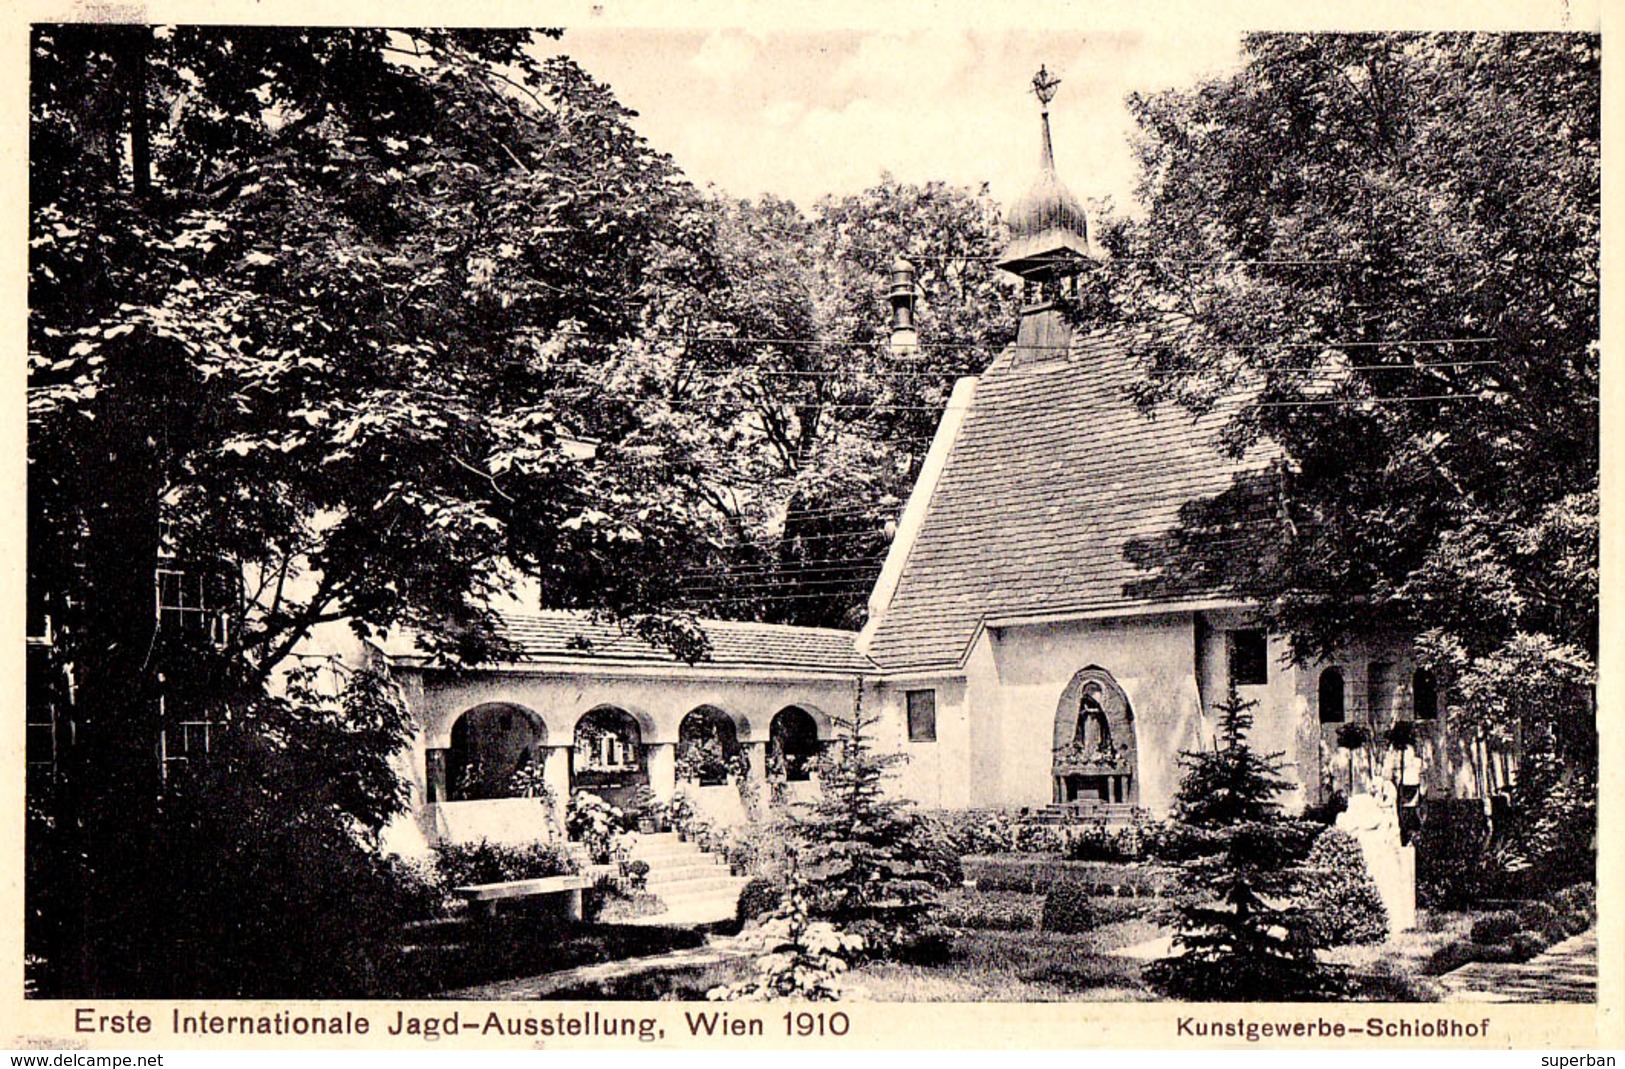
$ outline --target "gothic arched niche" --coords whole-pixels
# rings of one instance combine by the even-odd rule
[[[1062,693],[1055,717],[1052,772],[1054,802],[1074,804],[1105,803],[1136,803],[1138,794],[1136,744],[1133,715],[1128,699],[1109,672],[1093,665],[1077,673]]]

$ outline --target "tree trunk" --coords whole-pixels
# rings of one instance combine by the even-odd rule
[[[159,483],[156,462],[149,448],[106,445],[83,453],[88,483],[99,488],[89,514],[83,516],[83,568],[77,593],[79,602],[68,651],[75,687],[61,765],[62,781],[58,816],[71,850],[65,949],[77,958],[74,978],[83,994],[122,994],[120,978],[141,971],[142,961],[114,949],[120,944],[140,945],[142,883],[161,783],[156,749],[159,725],[155,663],[157,631],[156,569],[159,549]]]

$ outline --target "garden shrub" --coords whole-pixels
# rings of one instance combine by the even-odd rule
[[[1479,955],[1483,948],[1465,939],[1456,939],[1441,945],[1422,963],[1421,971],[1428,975],[1442,975],[1478,960],[1483,960]]]
[[[513,846],[482,840],[472,843],[443,843],[434,848],[434,871],[442,887],[448,890],[458,886],[540,878],[571,873],[576,869],[567,851],[561,846],[548,843]]]
[[[961,855],[988,855],[1009,853],[1013,848],[1013,817],[1002,810],[976,809],[939,811],[929,814],[926,818],[952,845],[954,850]]]
[[[1475,962],[1498,963],[1520,963],[1528,961],[1547,947],[1547,942],[1534,932],[1517,930],[1496,941],[1477,942],[1470,939],[1458,939],[1439,947],[1422,966],[1422,972],[1429,975],[1439,975]]]
[[[1468,907],[1487,893],[1493,893],[1491,874],[1483,846],[1488,830],[1481,804],[1474,800],[1437,799],[1428,801],[1426,820],[1415,836],[1418,904],[1431,909],[1459,909]]]
[[[1318,945],[1332,946],[1381,942],[1387,937],[1387,913],[1358,842],[1349,833],[1329,827],[1317,838],[1306,859],[1310,879],[1308,893],[1299,901],[1309,933]]]
[[[1490,913],[1473,921],[1469,938],[1473,943],[1482,945],[1504,943],[1514,934],[1520,931],[1523,927],[1517,914],[1511,911],[1503,910]]]
[[[773,880],[782,880],[787,843],[783,826],[775,822],[737,825],[729,829],[723,845],[723,852],[732,871],[739,875],[769,878]]]
[[[1499,830],[1493,861],[1511,891],[1534,898],[1572,881],[1595,878],[1596,785],[1590,776],[1548,753],[1530,753],[1521,764],[1508,819]]]
[[[570,839],[580,843],[586,848],[594,863],[603,864],[610,861],[624,827],[625,815],[620,808],[612,805],[599,796],[586,791],[578,791],[571,797],[566,816],[566,827]]]
[[[1067,848],[1066,835],[1062,828],[1052,825],[1028,822],[1017,824],[1014,829],[1013,848],[1018,853],[1048,854],[1060,854]]]
[[[1135,861],[1143,858],[1158,827],[1145,810],[1135,808],[1129,825],[1109,829],[1103,820],[1067,829],[1065,855],[1071,860],[1114,862]]]
[[[1562,889],[1551,895],[1551,903],[1558,912],[1566,935],[1576,935],[1586,930],[1596,922],[1595,885],[1588,883],[1578,883]]]
[[[1562,939],[1567,933],[1563,920],[1556,908],[1546,902],[1532,901],[1523,904],[1517,911],[1520,923],[1524,930],[1538,934],[1550,944]]]
[[[1552,903],[1561,909],[1580,909],[1593,912],[1596,904],[1596,889],[1594,883],[1582,882],[1565,887],[1552,894]]]
[[[1530,931],[1521,931],[1516,933],[1508,940],[1507,945],[1511,960],[1515,962],[1526,962],[1546,949],[1549,943],[1538,934]]]
[[[1078,933],[1092,930],[1100,923],[1089,887],[1077,882],[1063,881],[1052,886],[1045,897],[1040,926],[1047,931],[1066,933]]]
[[[1146,856],[1170,862],[1181,862],[1220,853],[1225,849],[1225,837],[1221,831],[1199,827],[1174,821],[1169,821],[1147,832],[1145,843]]]
[[[753,877],[742,887],[738,900],[736,914],[739,921],[744,923],[773,912],[780,907],[783,895],[783,886],[775,880],[763,877]]]

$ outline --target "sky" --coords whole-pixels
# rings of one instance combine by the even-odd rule
[[[984,182],[1006,207],[1031,184],[1038,166],[1038,108],[1029,83],[1041,63],[1063,80],[1051,112],[1058,171],[1071,190],[1085,201],[1110,198],[1118,211],[1136,215],[1132,120],[1125,96],[1191,85],[1239,67],[1244,30],[1597,29],[1602,0],[1264,0],[823,0],[691,0],[547,0],[543,7],[559,7],[565,37],[537,49],[571,55],[637,113],[636,126],[655,148],[670,153],[693,180],[744,198],[771,193],[808,208],[820,195],[856,193],[889,172],[903,181],[943,180],[974,188]]]
[[[945,27],[906,31],[587,28],[572,29],[546,49],[570,55],[640,115],[634,124],[655,148],[670,153],[693,180],[744,198],[770,193],[808,207],[821,195],[852,193],[876,183],[884,171],[910,183],[938,179],[974,188],[986,181],[994,198],[1007,206],[1034,180],[1039,162],[1039,108],[1029,85],[1041,63],[1063,80],[1051,112],[1058,171],[1071,190],[1083,199],[1110,198],[1120,211],[1131,211],[1136,170],[1129,140],[1135,126],[1124,101],[1129,92],[1187,85],[1240,64],[1240,35],[1205,26],[1186,30],[1066,32]]]

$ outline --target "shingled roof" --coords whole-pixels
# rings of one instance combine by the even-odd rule
[[[710,659],[700,663],[708,667],[872,672],[876,666],[855,650],[856,632],[748,622],[705,620],[700,622],[712,645]],[[679,663],[670,651],[652,644],[612,622],[595,620],[587,613],[555,611],[533,614],[502,613],[499,632],[522,651],[514,663],[575,662],[591,661],[667,664]]]
[[[983,620],[1139,608],[1167,601],[1135,589],[1149,576],[1124,556],[1130,542],[1154,538],[1172,528],[1182,504],[1224,491],[1236,474],[1262,462],[1229,459],[1215,448],[1215,433],[1225,417],[1217,412],[1194,422],[1187,412],[1167,406],[1148,416],[1130,402],[1127,391],[1140,372],[1121,335],[1099,332],[1075,337],[1069,351],[1044,361],[1007,349],[982,376],[902,569],[895,592],[877,621],[866,651],[885,671],[956,666]]]

